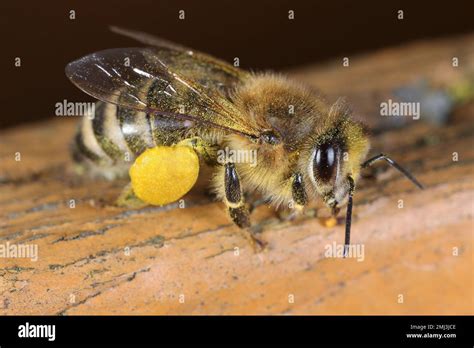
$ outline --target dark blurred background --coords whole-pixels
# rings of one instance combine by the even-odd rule
[[[217,1],[163,0],[157,1],[135,0],[109,1],[64,0],[52,1],[3,1],[0,5],[0,30],[2,34],[2,75],[0,128],[52,116],[56,102],[93,100],[69,83],[64,74],[64,66],[70,61],[97,50],[140,45],[131,40],[108,31],[108,25],[114,25],[145,31],[212,54],[229,61],[238,56],[242,68],[280,70],[402,43],[418,39],[455,35],[474,30],[473,7],[470,0],[430,1],[300,1],[272,0]],[[14,57],[21,57],[22,68],[14,68]],[[404,10],[404,21],[397,20],[398,9]],[[185,10],[185,20],[178,20],[178,10]],[[295,20],[288,20],[288,10],[295,10]],[[76,17],[73,21],[69,19],[69,10],[75,10]]]

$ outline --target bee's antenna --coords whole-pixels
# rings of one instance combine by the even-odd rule
[[[354,181],[352,177],[348,176],[349,187],[347,208],[346,219],[345,238],[344,247],[344,258],[348,256],[348,254],[350,243],[350,235],[352,216],[353,195],[355,187]],[[396,162],[384,154],[382,153],[364,162],[360,167],[365,168],[375,162],[382,159],[386,161],[393,167],[400,171],[418,187],[422,190],[424,188],[422,184],[417,181],[415,177],[402,167]]]
[[[365,168],[369,166],[373,163],[377,161],[382,159],[388,162],[391,166],[395,168],[402,173],[418,187],[421,189],[424,189],[423,185],[417,181],[415,177],[406,170],[403,168],[396,162],[384,154],[382,153],[366,161],[362,164],[362,167]]]
[[[353,178],[350,176],[348,176],[349,187],[348,198],[347,208],[346,219],[345,238],[344,247],[344,252],[343,256],[344,258],[348,256],[348,252],[350,243],[350,235],[351,225],[352,215],[353,195],[355,187],[355,186]]]

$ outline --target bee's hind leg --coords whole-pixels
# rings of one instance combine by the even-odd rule
[[[141,200],[134,194],[131,183],[128,183],[124,188],[117,199],[115,203],[117,206],[135,209],[139,209],[149,205]]]
[[[176,145],[181,146],[189,146],[193,148],[196,152],[202,158],[206,164],[213,165],[217,164],[215,160],[215,154],[217,149],[211,145],[205,142],[202,138],[198,137],[192,137],[183,140]]]
[[[264,248],[267,243],[258,237],[250,228],[250,214],[245,202],[243,191],[240,182],[239,177],[234,164],[232,163],[226,163],[224,167],[224,202],[227,207],[231,218],[236,225],[245,230],[246,237],[250,238],[253,248],[258,251]]]

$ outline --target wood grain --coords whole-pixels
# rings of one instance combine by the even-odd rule
[[[245,235],[228,220],[222,203],[212,201],[202,192],[208,177],[202,176],[198,185],[185,199],[186,207],[182,209],[175,205],[129,210],[112,206],[125,182],[94,181],[73,176],[68,149],[77,120],[56,117],[47,122],[18,127],[0,132],[0,244],[37,244],[39,254],[37,262],[24,258],[0,258],[0,314],[411,314],[473,314],[473,236],[474,102],[468,101],[454,105],[449,119],[441,126],[425,120],[403,119],[403,127],[396,128],[379,114],[379,104],[393,94],[394,89],[426,79],[432,89],[445,90],[472,75],[474,63],[474,35],[463,37],[417,43],[350,58],[350,67],[343,68],[340,60],[292,72],[293,76],[309,83],[326,92],[330,101],[344,94],[358,115],[374,128],[384,129],[373,137],[373,153],[382,151],[390,154],[416,175],[427,189],[420,191],[393,169],[378,164],[360,183],[356,191],[352,242],[364,246],[364,260],[325,257],[325,246],[343,242],[343,217],[334,228],[328,228],[310,214],[317,208],[318,216],[327,216],[328,211],[317,203],[306,216],[292,222],[280,222],[271,208],[261,204],[252,215],[253,222],[261,229],[268,246],[263,252],[254,252]],[[460,67],[452,68],[453,56],[459,57]],[[458,153],[459,161],[453,161],[453,152]],[[21,153],[21,161],[14,160],[17,153]],[[70,200],[75,200],[75,208],[70,208]]]

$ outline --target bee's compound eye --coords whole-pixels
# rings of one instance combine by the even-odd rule
[[[335,179],[337,159],[336,149],[333,145],[329,144],[323,144],[316,149],[313,164],[314,177],[326,183],[330,182],[330,181]]]

